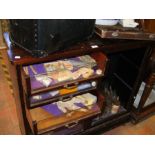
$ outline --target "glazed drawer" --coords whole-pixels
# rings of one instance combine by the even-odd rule
[[[77,95],[79,95],[96,89],[98,84],[98,81],[91,81],[91,80],[87,82],[77,83],[73,84],[69,86],[64,86],[63,88],[50,91],[42,93],[40,93],[36,95],[28,96],[24,91],[24,100],[28,108],[36,108],[36,107],[48,104],[52,103],[50,102],[62,101],[67,98],[71,98]]]
[[[22,82],[23,87],[24,91],[29,97],[33,95],[37,95],[37,94],[67,87],[76,83],[77,84],[88,81],[96,80],[104,76],[105,69],[107,61],[107,57],[101,52],[96,52],[94,53],[89,54],[91,55],[86,55],[60,60],[39,64],[37,64],[26,66],[22,66],[21,70]],[[90,57],[90,62],[89,60]]]
[[[59,108],[58,109],[58,104],[52,103],[48,105],[43,106],[32,109],[27,109],[26,107],[26,113],[28,121],[32,130],[33,134],[44,134],[49,133],[56,134],[60,132],[64,133],[63,132],[62,130],[66,130],[66,132],[71,133],[67,130],[72,130],[70,131],[76,130],[73,128],[79,128],[80,125],[80,130],[83,130],[83,121],[87,121],[85,120],[88,119],[97,115],[101,113],[101,109],[104,108],[104,97],[97,91],[92,91],[91,94],[97,97],[97,101],[91,105],[85,106],[84,107],[81,103],[75,104],[81,108],[75,110],[67,109],[67,112],[65,112]]]

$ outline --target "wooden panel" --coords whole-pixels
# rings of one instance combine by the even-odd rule
[[[145,32],[154,33],[155,33],[155,19],[144,19],[143,22],[143,29]]]
[[[151,33],[145,32],[145,33],[141,31],[134,31],[122,30],[124,31],[117,29],[107,29],[107,27],[105,28],[104,26],[100,26],[98,24],[95,28],[95,30],[96,34],[100,36],[101,38],[105,38],[120,39],[126,39],[141,40],[150,40],[154,41],[155,39],[155,33]]]
[[[92,53],[91,56],[93,58],[96,60],[98,68],[102,70],[103,74],[104,74],[108,60],[107,56],[101,52],[94,52],[96,53]]]

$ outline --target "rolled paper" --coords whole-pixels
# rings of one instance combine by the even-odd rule
[[[102,70],[101,69],[97,69],[96,72],[97,75],[101,75],[102,74]]]
[[[78,91],[80,91],[86,89],[91,88],[91,84],[89,83],[86,83],[78,85],[78,89],[77,87]]]
[[[53,97],[57,95],[59,95],[60,91],[59,93],[59,90],[55,90],[57,91],[52,91],[48,93]]]
[[[96,87],[97,84],[96,81],[94,81],[90,84],[94,87]]]
[[[37,95],[33,96],[34,101],[35,100],[39,100],[42,99],[42,96],[40,95]]]

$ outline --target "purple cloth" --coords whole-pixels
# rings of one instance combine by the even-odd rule
[[[43,64],[34,64],[36,65],[32,65],[35,70],[36,70],[37,74],[46,74],[46,71]],[[29,65],[28,68],[28,69],[30,77],[33,77],[35,75],[31,69]]]
[[[51,114],[55,116],[59,116],[63,114],[64,113],[60,110],[59,109],[56,104],[52,104],[54,103],[48,105],[42,106],[42,108]]]

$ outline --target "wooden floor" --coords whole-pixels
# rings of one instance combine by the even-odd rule
[[[16,111],[14,99],[11,93],[10,88],[5,78],[4,73],[0,62],[0,134],[3,135],[19,135],[21,134],[20,131],[16,113]],[[124,124],[119,127],[116,128],[105,133],[103,134],[110,135],[132,135],[134,134],[139,135],[143,134],[141,135],[155,134],[155,116],[153,116],[148,119],[136,125],[129,123]]]
[[[17,135],[15,134],[20,134],[20,131],[18,122],[16,112],[15,104],[14,99],[10,90],[10,89],[9,85],[4,75],[4,71],[3,71],[1,63],[0,64],[0,134],[12,134]]]

